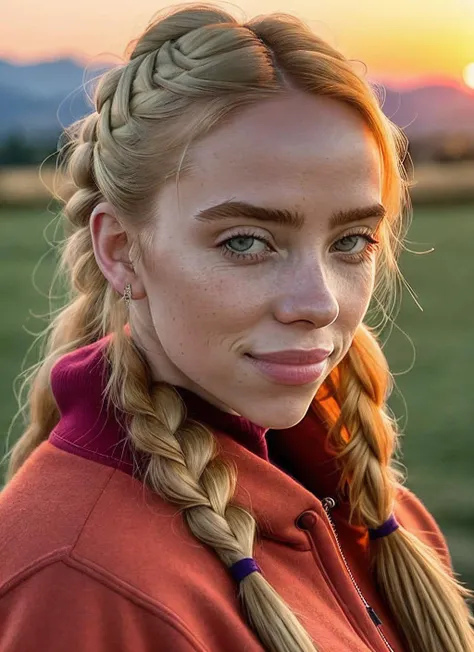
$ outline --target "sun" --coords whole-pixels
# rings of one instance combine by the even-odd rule
[[[472,62],[465,67],[463,73],[463,78],[465,83],[469,88],[474,89],[474,62]]]

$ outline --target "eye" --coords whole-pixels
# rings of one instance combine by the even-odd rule
[[[235,236],[229,239],[224,243],[226,247],[235,253],[246,254],[258,254],[265,250],[267,245],[262,239],[249,235],[238,235],[240,236]]]
[[[219,248],[224,256],[232,257],[242,261],[255,262],[262,261],[272,254],[274,250],[266,238],[257,234],[241,232],[243,233],[238,233],[219,244]]]
[[[377,244],[377,241],[370,235],[366,233],[362,234],[349,234],[336,241],[333,246],[334,250],[342,253],[355,254],[360,254],[370,247]]]

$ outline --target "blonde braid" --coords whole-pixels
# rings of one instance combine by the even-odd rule
[[[67,280],[70,291],[69,301],[48,326],[42,335],[43,341],[41,352],[43,360],[24,372],[20,392],[20,402],[25,392],[29,398],[17,415],[23,415],[26,423],[26,430],[7,455],[10,459],[7,474],[7,480],[12,477],[36,447],[47,438],[60,418],[50,385],[50,373],[55,362],[63,355],[100,338],[104,332],[102,320],[102,307],[111,291],[95,260],[88,221],[91,211],[101,197],[91,173],[91,163],[94,145],[92,141],[98,116],[93,115],[86,119],[79,140],[64,147],[63,156],[67,155],[67,165],[72,184],[67,190],[71,195],[63,210],[65,218],[65,231],[69,235],[61,255],[60,270]],[[29,414],[24,414],[29,406]]]
[[[130,215],[130,197],[134,196],[134,214],[149,214],[154,197],[150,197],[149,189],[175,176],[182,166],[176,166],[176,160],[182,161],[186,149],[198,129],[202,135],[229,111],[254,100],[249,88],[257,88],[261,99],[281,93],[268,51],[249,29],[239,25],[233,16],[218,9],[200,6],[198,11],[184,11],[164,18],[149,28],[134,47],[127,65],[105,75],[97,87],[96,106],[98,114],[97,134],[100,145],[99,154],[94,161],[94,170],[104,194],[125,215]],[[158,140],[152,133],[145,143],[137,137],[138,125],[154,122],[161,132]],[[139,174],[123,175],[122,162],[125,154]],[[239,98],[230,105],[225,96],[231,93]],[[180,138],[176,139],[176,124],[182,114],[183,118],[179,123]],[[175,122],[173,131],[166,128],[172,118]],[[193,107],[192,114],[184,113],[191,103]],[[152,166],[147,164],[151,157],[157,162]],[[214,109],[208,110],[210,98]],[[137,152],[137,141],[141,149]],[[115,183],[120,176],[120,184]]]
[[[343,465],[343,483],[347,487],[352,510],[371,530],[381,526],[393,512],[396,496],[400,488],[399,475],[390,465],[396,445],[396,433],[392,422],[385,409],[389,379],[387,363],[380,347],[368,328],[362,325],[358,330],[349,352],[339,369],[339,385],[336,389],[341,410],[340,416],[331,433],[331,437],[341,452],[341,461]],[[381,590],[406,638],[410,652],[474,652],[474,640],[472,622],[465,600],[471,594],[458,583],[431,548],[401,526],[389,536],[375,540],[374,572]]]
[[[147,364],[131,340],[121,329],[111,341],[109,354],[112,364],[111,396],[113,403],[129,416],[129,434],[135,448],[150,457],[145,473],[145,482],[163,498],[179,507],[190,530],[199,541],[212,548],[227,568],[242,559],[253,556],[256,525],[254,517],[247,511],[232,502],[236,484],[236,471],[218,456],[215,437],[207,428],[196,422],[186,419],[183,403],[174,388],[163,383],[153,384]],[[240,581],[239,594],[250,624],[268,651],[275,652],[315,652],[316,648],[308,635],[288,606],[260,573],[254,572]]]

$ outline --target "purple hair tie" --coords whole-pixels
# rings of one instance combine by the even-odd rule
[[[243,558],[231,566],[230,570],[235,580],[239,582],[250,574],[254,572],[261,572],[260,568],[256,561],[252,558]]]
[[[396,519],[395,515],[392,513],[388,519],[379,527],[375,529],[369,529],[369,539],[374,540],[388,536],[399,528],[399,524]]]

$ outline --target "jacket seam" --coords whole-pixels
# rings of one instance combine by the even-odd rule
[[[81,535],[95,508],[113,476],[116,470],[107,468],[107,476],[103,485],[85,517],[73,542],[55,549],[45,555],[38,558],[25,567],[24,567],[8,579],[0,588],[0,597],[19,583],[35,573],[35,571],[40,570],[48,565],[60,560],[67,554],[74,549]]]
[[[69,549],[68,554],[59,559],[64,564],[81,571],[92,577],[110,590],[115,591],[141,608],[145,609],[166,622],[185,637],[197,652],[208,652],[204,646],[198,641],[179,616],[163,604],[152,599],[146,594],[127,582],[108,572],[100,566],[76,554],[75,550],[88,523],[111,481],[119,470],[113,468],[82,524],[75,541]]]
[[[102,584],[105,588],[118,594],[138,607],[166,623],[186,639],[196,652],[209,652],[207,648],[199,641],[177,614],[167,607],[151,598],[131,585],[107,573],[102,569],[83,559],[71,557],[71,548],[67,547],[53,552],[39,559],[15,575],[6,582],[0,591],[0,600],[22,583],[42,570],[56,563],[60,563],[86,575],[96,582]]]
[[[49,443],[60,450],[64,451],[94,462],[104,465],[109,462],[108,466],[114,469],[119,469],[124,466],[128,470],[133,471],[133,465],[128,462],[116,457],[99,452],[89,450],[88,448],[71,441],[67,438],[56,432],[54,432],[51,436]]]
[[[112,467],[112,471],[108,471],[108,476],[102,488],[99,492],[98,495],[92,504],[78,532],[77,536],[75,540],[70,548],[72,552],[76,546],[97,505],[105,492],[109,484],[116,473],[116,469]]]
[[[123,597],[142,609],[161,619],[183,636],[196,652],[209,652],[187,627],[177,614],[164,605],[154,600],[136,588],[115,576],[108,573],[102,568],[82,558],[78,555],[73,556],[76,547],[96,507],[118,469],[113,468],[109,470],[107,478],[90,508],[72,544],[58,548],[35,560],[8,579],[0,589],[0,598],[5,597],[7,593],[43,569],[56,563],[61,563],[83,573],[104,586],[109,590],[119,594]]]
[[[138,607],[148,612],[154,616],[165,622],[185,638],[193,647],[196,652],[209,652],[208,650],[175,612],[164,604],[153,599],[148,595],[127,582],[108,572],[100,566],[90,561],[78,556],[72,556],[71,554],[61,560],[66,565],[80,572],[82,572],[110,590],[121,595]]]
[[[104,573],[103,569],[98,570],[84,560],[76,559],[70,556],[70,549],[66,548],[49,554],[36,561],[9,580],[2,588],[0,592],[0,600],[22,583],[45,568],[49,567],[57,563],[61,563],[89,577],[95,582],[99,583],[109,590],[121,596],[136,606],[169,625],[189,643],[196,652],[209,652],[190,630],[177,614],[164,605],[153,600],[148,596],[132,586],[111,575]]]
[[[30,564],[19,571],[6,580],[0,588],[0,599],[6,595],[10,591],[37,572],[50,565],[62,560],[70,551],[70,546],[66,546],[55,550],[43,556],[36,559]]]

